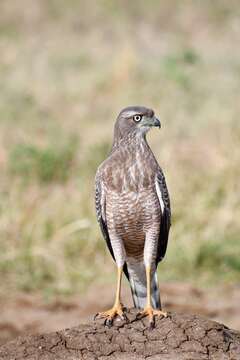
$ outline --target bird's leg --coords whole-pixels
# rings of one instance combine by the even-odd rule
[[[117,287],[116,291],[116,295],[115,302],[112,308],[109,310],[102,312],[99,313],[95,316],[102,318],[106,318],[105,324],[108,326],[111,326],[114,318],[118,315],[119,315],[121,319],[125,319],[125,317],[123,311],[123,306],[120,301],[121,283],[123,269],[122,267],[118,267]]]
[[[150,328],[153,328],[154,326],[154,317],[157,316],[162,316],[167,317],[167,313],[159,309],[154,309],[151,304],[151,268],[150,266],[146,266],[146,271],[147,289],[147,303],[144,309],[140,314],[143,316],[148,316],[149,318],[149,324]]]

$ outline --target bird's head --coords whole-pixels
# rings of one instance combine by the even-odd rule
[[[160,128],[161,124],[159,120],[155,115],[153,110],[142,106],[131,106],[123,109],[119,114],[116,121],[115,125],[114,138],[114,142],[119,142],[119,141],[132,135],[145,135],[152,127],[156,127]]]

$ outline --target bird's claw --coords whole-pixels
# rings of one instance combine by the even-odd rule
[[[95,314],[93,318],[94,322],[96,320],[99,315],[99,312]]]
[[[162,311],[163,310],[154,309],[151,307],[147,307],[137,315],[137,319],[141,319],[146,316],[150,317],[149,318],[149,330],[152,330],[155,326],[155,317],[167,317],[167,313]]]
[[[149,330],[153,330],[155,326],[155,322],[154,317],[151,321],[150,319],[149,326]]]
[[[108,327],[109,328],[112,326],[113,322],[113,318],[109,318],[111,317],[107,318],[106,318],[104,322],[104,325]]]
[[[122,315],[119,315],[119,316],[122,321],[129,322],[129,321],[125,313],[122,313]]]
[[[114,318],[118,316],[123,322],[123,320],[127,321],[127,318],[123,311],[124,311],[122,304],[117,304],[119,305],[115,305],[114,307],[107,311],[98,313],[94,316],[94,320],[96,320],[98,318],[105,318],[104,323],[105,326],[111,327],[113,324],[113,322]]]
[[[146,316],[142,313],[144,312],[140,312],[136,315],[136,319],[139,320],[140,320],[144,317]]]

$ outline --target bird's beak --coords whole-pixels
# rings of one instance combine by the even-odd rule
[[[139,125],[141,127],[149,127],[147,128],[156,127],[161,128],[161,124],[159,119],[154,116],[150,118],[148,117],[142,120]]]
[[[153,126],[158,127],[160,129],[161,128],[161,124],[159,119],[155,117],[154,118]]]

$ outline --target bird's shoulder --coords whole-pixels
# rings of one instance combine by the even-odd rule
[[[109,176],[110,174],[119,173],[120,170],[124,171],[130,165],[131,159],[127,152],[122,149],[114,149],[109,155],[99,166],[96,173],[96,178],[103,179]]]

